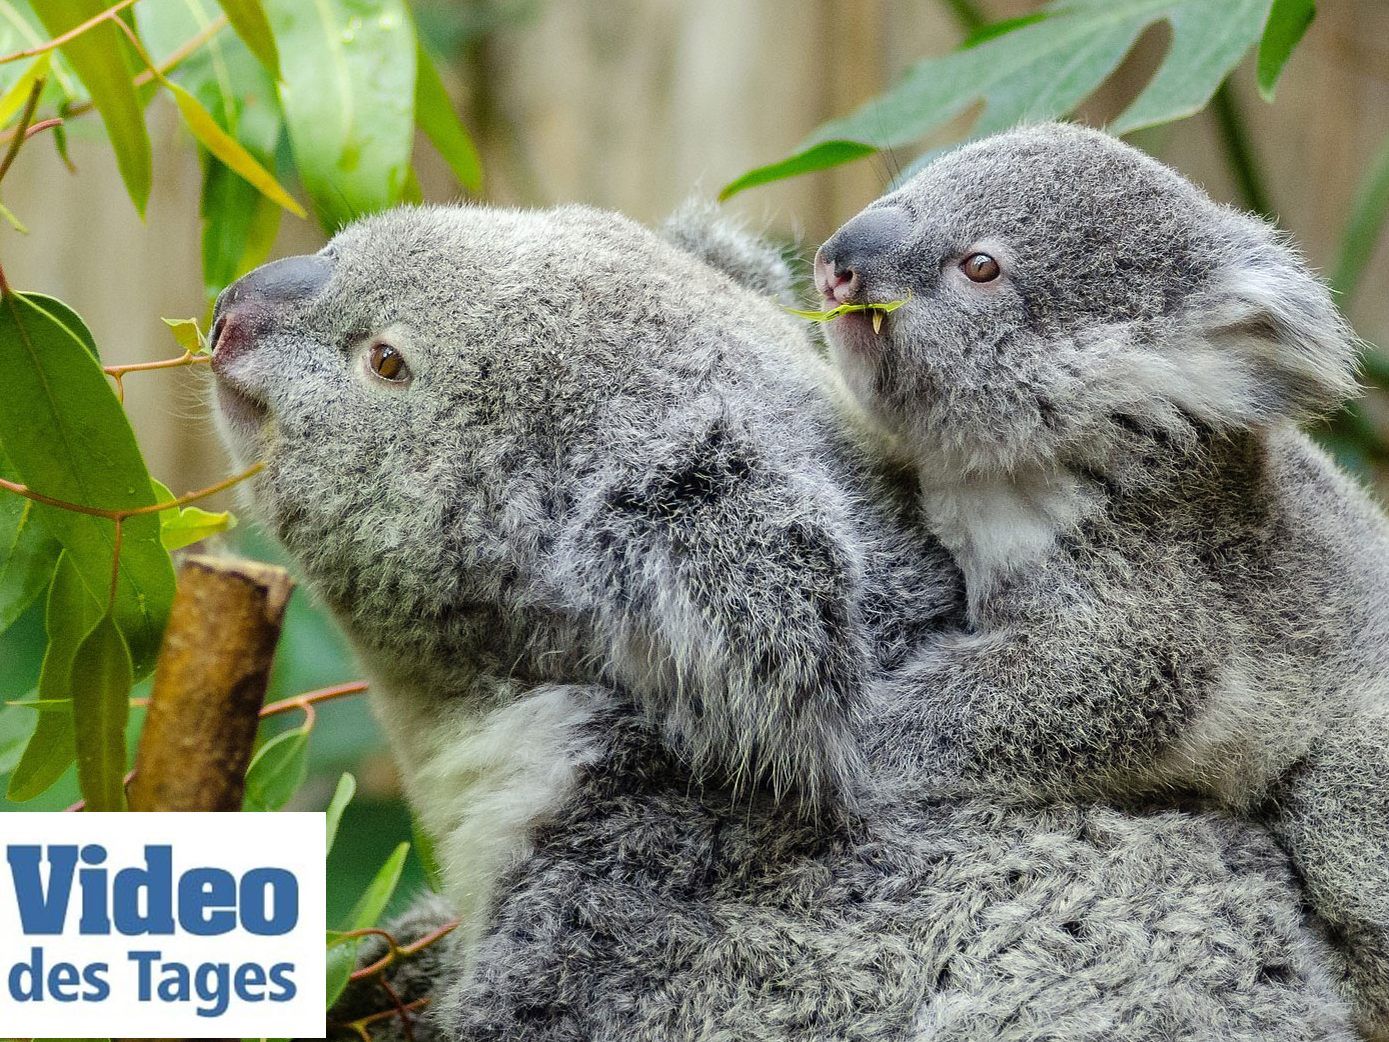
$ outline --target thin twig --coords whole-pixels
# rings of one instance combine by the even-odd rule
[[[132,84],[137,89],[159,78],[164,78],[228,25],[227,17],[223,15],[209,23],[206,27],[175,50],[155,68],[147,68],[133,78]],[[65,118],[69,119],[84,115],[94,110],[94,103],[88,99],[66,108]],[[46,120],[30,129],[30,135],[62,120],[50,121]],[[15,135],[13,130],[0,135],[0,144],[9,141]]]
[[[311,729],[316,721],[316,705],[333,700],[362,693],[369,689],[366,681],[354,681],[305,693],[264,706],[259,714],[262,719],[297,709],[305,713],[304,729]]]
[[[371,1025],[393,1017],[400,1016],[420,1010],[429,1004],[430,1000],[427,996],[408,1003],[399,1010],[393,1009],[384,1010],[370,1015],[349,1023],[331,1025],[354,1031],[363,1042],[371,1042],[371,1035],[367,1030]]]
[[[240,473],[207,487],[170,500],[142,507],[121,509],[99,508],[69,502],[37,492],[22,484],[0,478],[0,488],[52,507],[86,515],[106,518],[114,521],[123,520],[130,517],[158,513],[164,510],[180,507],[223,491],[253,476],[264,468],[264,462],[258,462]]]
[[[107,20],[120,21],[114,17],[137,1],[135,0],[119,0],[116,4],[58,36],[46,42],[30,48],[0,56],[0,64],[8,63],[41,54],[60,47]]]
[[[14,162],[21,146],[27,138],[27,130],[32,119],[46,80],[39,77],[32,85],[19,122],[16,127],[8,149],[0,163],[0,180],[2,180]]]
[[[187,350],[182,356],[175,358],[143,363],[104,366],[103,371],[115,381],[117,399],[124,403],[124,388],[123,379],[128,373],[155,371],[197,364],[205,364],[211,361],[212,356]]]
[[[386,940],[388,947],[387,953],[375,962],[353,972],[350,976],[351,981],[360,981],[383,971],[391,966],[396,960],[409,958],[428,948],[455,930],[462,920],[454,919],[404,946],[399,945],[388,932],[378,929],[368,929],[348,932],[342,935],[343,938],[377,935]]]

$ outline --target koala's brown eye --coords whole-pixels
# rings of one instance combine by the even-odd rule
[[[370,349],[369,364],[375,374],[385,380],[398,383],[408,381],[411,375],[409,368],[400,352],[389,344],[377,342]]]
[[[974,253],[961,262],[961,267],[966,276],[972,281],[978,283],[986,283],[995,280],[1002,273],[999,264],[993,257],[985,253]]]

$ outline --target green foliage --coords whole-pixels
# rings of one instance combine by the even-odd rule
[[[78,775],[88,808],[93,811],[118,811],[126,809],[125,782],[126,727],[128,718],[128,694],[134,681],[131,657],[121,633],[110,614],[103,614],[91,632],[85,636],[75,651],[71,665],[72,717],[74,721]]]
[[[303,782],[307,772],[307,751],[309,732],[308,727],[300,727],[280,733],[269,740],[258,750],[247,771],[244,807],[246,811],[272,811],[282,809],[290,800]]]
[[[255,55],[261,64],[277,81],[280,77],[278,48],[268,20],[259,0],[218,0],[234,29]]]
[[[63,53],[86,88],[106,127],[126,187],[138,211],[144,213],[151,187],[151,147],[141,103],[132,81],[137,71],[115,23],[108,20],[82,33],[63,47]],[[56,37],[101,14],[109,5],[106,0],[40,0],[36,12],[47,30]]]
[[[127,419],[89,345],[91,336],[82,325],[76,333],[63,321],[77,321],[70,311],[52,314],[41,299],[17,292],[0,293],[0,366],[8,375],[5,393],[0,395],[0,444],[22,483],[58,500],[111,510],[148,508],[156,503],[150,478]],[[173,568],[161,543],[159,518],[147,513],[124,520],[118,579],[114,589],[114,619],[128,642],[138,677],[151,670],[174,589]],[[111,584],[116,528],[108,518],[36,503],[34,513],[39,524],[65,551],[90,592],[104,601]]]
[[[1274,98],[1276,84],[1289,57],[1313,21],[1315,14],[1315,0],[1274,0],[1260,44],[1257,63],[1257,77],[1260,90],[1265,99],[1271,102]]]
[[[267,0],[266,6],[281,52],[280,98],[295,162],[322,225],[330,232],[360,214],[399,202],[406,187],[411,150],[416,69],[416,50],[411,21],[403,0]]]
[[[72,121],[90,110],[100,116],[131,199],[142,213],[150,192],[150,143],[144,109],[162,94],[170,98],[201,155],[204,281],[209,296],[266,258],[284,211],[303,217],[305,211],[284,185],[300,185],[326,229],[395,203],[411,191],[410,156],[416,124],[434,142],[464,185],[475,190],[480,182],[479,162],[402,0],[136,0],[0,0],[0,97],[0,129],[13,139],[50,112]],[[204,510],[151,479],[122,407],[124,368],[104,365],[91,332],[72,309],[53,298],[12,289],[0,274],[0,366],[8,375],[0,401],[0,525],[0,639],[46,588],[44,642],[36,692],[0,711],[0,774],[8,774],[8,797],[19,801],[37,798],[73,770],[89,807],[122,806],[131,689],[152,670],[174,591],[171,552],[234,527],[231,514]],[[308,771],[310,710],[302,727],[271,736],[258,752],[247,776],[247,809],[276,810],[291,800]],[[160,364],[171,367],[206,359],[207,345],[194,320],[168,322],[183,356]],[[0,171],[2,178],[23,141],[15,141]]]
[[[345,989],[354,966],[360,941],[359,937],[343,936],[356,931],[375,928],[380,921],[399,883],[410,847],[409,843],[401,843],[379,870],[349,915],[342,932],[329,932],[327,967],[327,1004],[330,1008]]]
[[[912,145],[982,102],[982,110],[970,127],[972,135],[984,135],[1020,124],[1069,115],[1113,73],[1146,28],[1165,21],[1172,32],[1171,46],[1150,81],[1110,127],[1119,134],[1189,116],[1204,107],[1229,72],[1262,37],[1271,88],[1310,17],[1299,5],[1264,0],[1055,0],[1039,14],[980,29],[964,46],[950,54],[917,62],[897,85],[849,115],[820,126],[787,159],[746,172],[723,189],[723,198],[754,186],[851,161],[885,148]]]

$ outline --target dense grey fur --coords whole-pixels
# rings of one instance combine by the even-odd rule
[[[835,402],[839,389],[794,322],[769,301],[624,219],[579,207],[534,213],[469,208],[401,210],[352,226],[326,248],[333,276],[313,298],[223,306],[217,368],[233,446],[268,463],[252,487],[255,508],[344,623],[369,673],[417,810],[447,851],[454,794],[417,761],[416,751],[472,714],[523,725],[530,706],[568,706],[575,724],[549,747],[574,768],[536,784],[563,797],[529,820],[475,932],[465,928],[392,976],[400,998],[434,995],[416,1039],[638,1040],[849,1039],[900,1040],[1351,1040],[1346,1011],[1329,981],[1327,948],[1306,926],[1288,865],[1269,836],[1212,811],[1153,812],[931,797],[884,750],[924,746],[923,723],[891,713],[864,684],[959,616],[959,580],[893,477],[873,468]],[[363,347],[385,335],[405,353],[416,375],[409,386],[381,386],[362,372]],[[463,850],[442,865],[450,898],[465,903],[477,889]],[[426,932],[455,909],[427,903],[395,928],[402,941]],[[346,1018],[385,999],[370,988],[349,995],[335,1015]]]
[[[1340,404],[1351,391],[1356,345],[1325,289],[1265,223],[1218,205],[1169,169],[1106,134],[1055,124],[1012,131],[953,151],[874,206],[871,228],[905,229],[856,257],[861,298],[909,299],[876,336],[865,320],[836,323],[832,353],[863,403],[894,434],[919,469],[926,517],[965,571],[970,627],[938,636],[887,683],[898,704],[929,736],[903,766],[950,782],[1056,793],[1200,792],[1272,822],[1346,954],[1347,988],[1368,1031],[1389,1032],[1389,530],[1378,508],[1295,425]],[[1003,275],[982,285],[965,278],[959,262],[980,250],[999,260]],[[855,238],[852,231],[826,243],[825,258]]]

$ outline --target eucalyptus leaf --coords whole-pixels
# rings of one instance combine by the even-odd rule
[[[1273,0],[1259,47],[1257,62],[1257,78],[1260,91],[1266,100],[1273,101],[1277,82],[1292,52],[1305,34],[1315,16],[1315,0]]]
[[[214,157],[278,205],[299,217],[307,216],[303,208],[244,147],[218,125],[211,115],[190,92],[170,80],[163,85],[171,93],[188,129]]]
[[[280,74],[278,51],[266,14],[259,0],[218,0],[232,26],[272,77],[278,79]]]
[[[381,867],[348,916],[343,932],[373,928],[377,926],[398,885],[410,847],[410,843],[401,843]],[[330,931],[327,956],[327,1006],[331,1007],[345,989],[353,969],[360,940],[356,938],[345,939]]]
[[[137,69],[128,57],[128,44],[120,30],[108,21],[95,26],[75,37],[63,46],[62,51],[85,86],[107,130],[116,158],[118,167],[132,201],[140,213],[144,214],[151,186],[151,149],[142,109],[133,81]],[[43,0],[37,6],[37,14],[50,34],[57,36],[98,15],[110,6],[108,0]]]
[[[216,34],[169,73],[169,78],[192,93],[220,126],[239,143],[267,173],[276,173],[277,146],[282,136],[283,122],[274,80],[241,37],[225,32]],[[283,210],[219,160],[204,152],[203,192],[201,201],[203,273],[207,296],[211,300],[222,288],[267,259]],[[135,7],[144,39],[157,60],[167,58],[214,22],[218,12],[213,0],[144,0]]]
[[[36,505],[30,500],[0,488],[0,634],[8,629],[48,585],[57,562],[60,546],[34,519]],[[0,477],[13,481],[18,481],[18,475],[0,448]]]
[[[1349,307],[1359,288],[1389,221],[1389,137],[1385,137],[1364,175],[1351,205],[1351,211],[1343,236],[1337,261],[1330,282],[1339,297],[1342,309]]]
[[[24,72],[0,97],[0,128],[6,127],[24,106],[36,82],[47,78],[50,72],[52,52],[45,52],[37,57]]]
[[[186,351],[195,354],[204,354],[208,352],[208,346],[196,319],[171,319],[166,317],[160,320],[169,327],[177,344]]]
[[[57,499],[96,508],[126,510],[153,506],[157,499],[127,418],[89,346],[90,333],[76,333],[64,322],[81,322],[69,311],[49,313],[43,299],[12,291],[0,295],[0,371],[6,372],[6,393],[0,396],[0,442],[21,480],[32,489]],[[174,574],[169,556],[160,543],[160,521],[153,513],[131,516],[124,520],[114,617],[128,643],[137,677],[151,671],[174,592]],[[105,600],[112,573],[115,527],[111,519],[38,504],[33,516],[49,535],[60,542],[89,591]]]
[[[50,34],[43,27],[28,0],[0,0],[0,53],[31,49],[45,43]],[[40,101],[56,106],[74,98],[78,90],[78,81],[70,65],[60,53],[46,52],[51,59],[50,70],[52,75]],[[7,88],[28,70],[20,62],[0,65],[0,86]]]
[[[87,589],[68,554],[60,555],[49,590],[46,607],[47,644],[40,674],[37,694],[40,701],[70,703],[73,659],[82,640],[103,614],[101,604]],[[76,758],[74,721],[70,712],[41,712],[35,729],[19,762],[10,775],[7,796],[11,801],[22,802],[39,796],[57,781]]]
[[[481,162],[475,146],[456,113],[437,68],[421,42],[418,46],[415,105],[415,117],[420,127],[448,163],[459,183],[472,192],[480,191],[482,182]]]
[[[20,704],[11,704],[0,708],[0,776],[8,774],[19,762],[23,752],[37,724],[36,716],[29,712]]]
[[[37,292],[26,292],[24,295],[30,303],[34,304],[67,329],[69,333],[75,337],[94,361],[100,362],[100,355],[93,336],[83,320],[67,305],[56,298]]]
[[[309,731],[302,727],[280,733],[265,743],[257,752],[248,768],[245,780],[244,809],[248,811],[275,811],[287,804],[303,782],[307,772],[307,748]]]
[[[786,308],[790,313],[802,318],[817,322],[827,322],[847,314],[863,312],[875,312],[881,314],[891,313],[907,303],[906,299],[887,302],[863,303],[842,303],[831,309],[825,310],[813,310]]]
[[[104,614],[78,647],[71,666],[72,713],[75,730],[78,776],[87,811],[120,811],[126,809],[124,778],[126,771],[126,731],[133,674],[130,655],[122,635],[112,616]]]
[[[212,535],[231,530],[236,527],[236,519],[229,511],[211,512],[195,506],[171,507],[159,513],[161,528],[161,541],[167,551],[171,552],[191,545]],[[161,502],[173,501],[176,497],[166,486],[156,480],[153,484]]]
[[[325,820],[327,835],[327,851],[331,852],[336,838],[342,814],[356,792],[356,779],[351,773],[344,773],[339,780],[334,794],[326,811]]]
[[[398,203],[406,186],[413,140],[417,50],[411,18],[403,0],[267,0],[265,7],[279,47],[281,75],[279,93],[297,169],[322,225],[330,232],[361,215]]]
[[[1119,134],[1189,116],[1205,105],[1223,80],[1262,35],[1271,0],[1057,0],[1044,8],[1045,18],[1016,20],[1006,31],[947,55],[917,62],[897,85],[848,116],[823,124],[786,159],[747,172],[722,189],[723,199],[753,186],[847,162],[886,148],[912,145],[980,102],[984,104],[970,131],[977,136],[1073,113],[1115,70],[1147,27],[1164,20],[1172,30],[1172,43],[1149,83],[1108,128]]]

